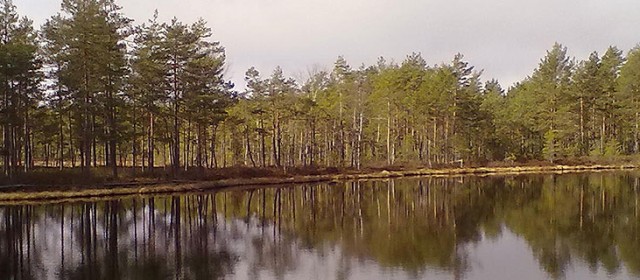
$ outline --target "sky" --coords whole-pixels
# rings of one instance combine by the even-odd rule
[[[626,52],[640,42],[640,0],[385,0],[119,0],[124,14],[138,24],[146,22],[157,8],[161,21],[169,21],[173,16],[186,23],[191,23],[202,17],[213,30],[213,39],[225,46],[227,57],[227,78],[235,82],[239,91],[244,88],[244,72],[254,65],[264,77],[270,75],[276,66],[281,66],[285,74],[303,82],[314,69],[330,70],[337,57],[342,55],[353,68],[374,64],[381,55],[388,61],[400,62],[412,52],[421,53],[429,65],[451,62],[456,53],[464,54],[466,60],[478,70],[483,70],[483,80],[498,79],[505,88],[531,74],[540,61],[555,42],[561,43],[568,48],[569,55],[585,60],[592,51],[602,54],[608,46],[614,45]],[[29,17],[39,26],[48,18],[59,11],[60,0],[13,0],[20,14]]]

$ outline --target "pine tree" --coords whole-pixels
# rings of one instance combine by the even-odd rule
[[[168,91],[167,91],[172,121],[172,134],[170,150],[172,171],[175,174],[179,169],[181,165],[181,160],[180,153],[181,148],[180,131],[182,122],[181,117],[184,104],[184,96],[186,89],[186,84],[187,74],[185,70],[187,64],[194,52],[195,45],[198,39],[190,33],[188,26],[174,18],[170,24],[165,24],[163,30],[164,42],[167,53],[168,70],[167,77]]]
[[[623,140],[617,138],[616,132],[625,129],[619,126],[621,120],[622,121],[626,113],[622,111],[626,103],[625,97],[620,96],[616,89],[617,80],[619,75],[620,69],[624,61],[621,51],[613,47],[609,47],[601,59],[600,72],[598,79],[602,84],[602,91],[595,100],[596,107],[596,111],[598,115],[600,130],[600,153],[605,154],[607,146],[612,147],[617,147]],[[617,153],[619,149],[615,148],[608,150]]]
[[[632,151],[637,154],[640,150],[640,87],[640,46],[637,46],[628,53],[626,62],[620,69],[620,74],[617,85],[617,90],[620,92],[622,105],[625,110],[626,115],[630,117],[632,136],[631,135]]]
[[[593,144],[590,135],[592,135],[594,125],[592,123],[597,121],[593,113],[596,101],[600,96],[603,91],[602,79],[600,79],[601,65],[600,59],[597,53],[593,52],[589,57],[589,59],[578,64],[572,76],[573,83],[572,98],[577,101],[571,108],[574,114],[578,116],[577,123],[579,135],[576,139],[578,139],[576,156],[586,155],[590,152]]]
[[[97,166],[98,137],[103,136],[106,165],[112,167],[113,175],[118,176],[116,157],[119,141],[122,136],[118,135],[119,125],[118,115],[123,103],[122,91],[124,86],[124,77],[127,73],[125,54],[126,50],[124,40],[128,33],[129,20],[120,13],[120,7],[115,4],[113,0],[63,0],[62,5],[62,14],[52,18],[45,27],[45,35],[50,51],[63,50],[61,54],[51,54],[52,61],[58,65],[56,69],[58,89],[66,89],[74,126],[74,135],[80,151],[81,164],[84,173],[88,175],[90,166]],[[98,131],[101,124],[105,126],[105,131]]]
[[[542,60],[532,76],[531,81],[534,88],[534,93],[538,104],[537,106],[540,117],[538,124],[538,130],[542,132],[545,136],[545,146],[544,153],[546,158],[553,161],[558,157],[565,153],[565,148],[572,143],[570,137],[575,135],[568,124],[565,120],[572,119],[570,112],[566,104],[567,93],[570,85],[570,77],[573,64],[568,56],[566,47],[556,43]]]
[[[158,20],[158,12],[156,11],[152,19],[147,23],[140,26],[136,29],[134,57],[132,64],[132,72],[129,81],[131,87],[130,92],[134,113],[137,112],[137,108],[141,108],[141,114],[136,116],[133,122],[135,135],[137,132],[137,123],[140,122],[144,130],[146,149],[147,168],[152,174],[156,163],[155,157],[156,147],[156,121],[162,111],[162,105],[166,103],[167,98],[166,93],[168,85],[164,77],[168,71],[168,66],[166,63],[167,52],[163,43],[162,27]],[[136,149],[137,139],[134,139],[134,156]]]
[[[2,113],[1,124],[3,128],[3,155],[4,173],[11,178],[17,172],[20,165],[27,172],[33,165],[33,132],[32,115],[42,97],[39,86],[42,78],[40,73],[41,61],[37,54],[36,36],[30,20],[26,18],[20,19],[11,0],[1,0],[0,5],[0,111]]]
[[[189,113],[193,115],[193,119],[197,126],[196,140],[197,144],[196,155],[196,164],[198,168],[202,170],[205,164],[204,150],[208,139],[206,132],[209,126],[213,127],[225,119],[227,113],[226,110],[233,98],[230,91],[233,87],[233,84],[223,80],[224,63],[225,61],[224,49],[220,46],[219,42],[210,42],[206,40],[212,36],[210,29],[206,27],[206,24],[202,19],[191,26],[191,31],[197,39],[196,46],[193,56],[188,62],[185,68],[187,75],[187,82],[185,100]]]

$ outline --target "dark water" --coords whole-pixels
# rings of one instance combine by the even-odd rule
[[[406,179],[326,185],[260,189],[174,196],[144,197],[108,201],[10,206],[0,206],[0,279],[383,279],[640,279],[640,214],[639,204],[640,180],[636,173],[598,173],[565,175],[536,175],[483,178],[475,177]]]

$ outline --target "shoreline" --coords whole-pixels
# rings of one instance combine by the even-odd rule
[[[35,187],[23,185],[4,186],[3,188],[18,188],[23,187],[28,189],[5,192],[0,192],[0,204],[40,201],[57,201],[73,199],[83,199],[117,197],[135,195],[145,195],[212,191],[239,187],[256,186],[254,187],[297,184],[332,182],[341,182],[357,180],[368,180],[387,179],[405,177],[426,177],[433,176],[442,177],[475,175],[480,176],[514,175],[525,174],[541,174],[552,173],[559,174],[581,172],[632,170],[639,168],[634,165],[554,165],[551,166],[484,167],[468,168],[434,169],[417,169],[394,171],[388,171],[348,174],[338,174],[295,176],[283,178],[279,177],[269,177],[234,179],[226,179],[211,181],[189,181],[137,182],[107,184],[101,187],[89,187],[85,189],[64,189],[60,187],[54,187],[50,190],[39,191],[29,189]]]

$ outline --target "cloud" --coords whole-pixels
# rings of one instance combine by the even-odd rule
[[[634,0],[548,0],[526,1],[488,0],[482,1],[464,0],[224,0],[121,0],[125,14],[140,23],[151,17],[155,9],[159,10],[161,19],[168,20],[174,16],[185,22],[192,22],[201,17],[208,21],[214,32],[214,37],[226,47],[231,78],[242,87],[244,71],[254,65],[266,76],[279,64],[288,75],[304,72],[311,66],[320,64],[330,68],[338,55],[343,55],[354,68],[362,64],[373,64],[380,55],[390,60],[400,61],[410,52],[421,52],[430,65],[450,61],[459,51],[478,69],[484,69],[484,79],[496,78],[507,86],[529,75],[555,41],[568,46],[570,54],[585,59],[594,49],[601,53],[611,44],[623,49],[629,49],[638,43],[637,28],[640,24],[640,1]],[[47,17],[55,13],[60,5],[51,0],[14,0],[21,13],[33,18],[40,23]]]

